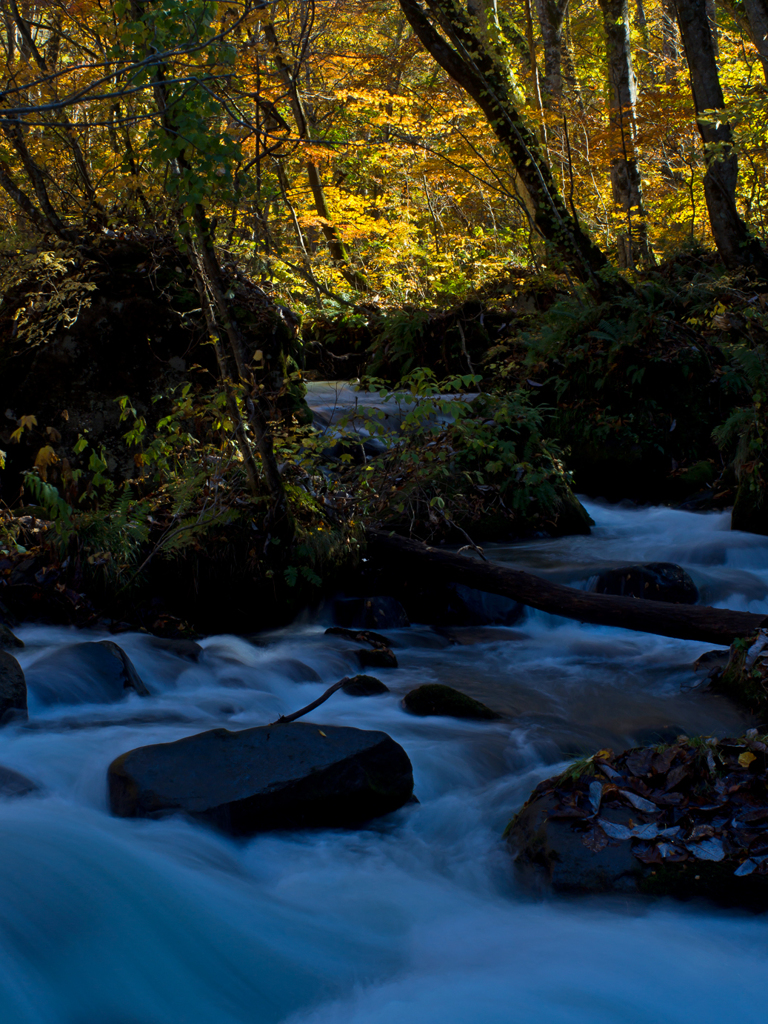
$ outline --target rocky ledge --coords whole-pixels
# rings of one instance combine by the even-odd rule
[[[768,737],[751,730],[740,739],[680,738],[672,745],[633,749],[617,755],[606,749],[574,765],[561,775],[541,783],[505,832],[519,876],[528,887],[573,893],[634,892],[688,898],[699,895],[719,902],[763,908],[768,905]]]

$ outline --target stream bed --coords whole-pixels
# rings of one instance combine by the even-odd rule
[[[393,692],[363,699],[339,692],[304,721],[385,730],[412,758],[418,801],[362,830],[269,834],[238,842],[184,819],[122,820],[107,812],[106,769],[116,756],[138,745],[170,741],[208,729],[255,727],[306,705],[338,678],[358,672],[353,643],[327,635],[322,614],[272,635],[209,637],[198,663],[183,658],[137,633],[117,637],[29,624],[16,632],[27,646],[18,655],[30,681],[30,721],[0,731],[0,763],[40,783],[40,793],[0,802],[0,1021],[7,1024],[476,1024],[711,1024],[762,1018],[768,972],[768,915],[628,897],[533,900],[518,888],[501,833],[534,786],[573,758],[607,746],[616,750],[680,734],[738,735],[752,723],[724,699],[706,693],[692,664],[708,645],[586,625],[531,611],[512,627],[468,627],[440,633],[422,625],[390,632],[400,668],[378,673]],[[489,557],[585,588],[601,567],[670,560],[689,570],[706,604],[763,612],[768,600],[768,538],[730,532],[728,515],[585,503],[597,524],[591,535],[487,547]],[[72,680],[49,660],[46,680],[69,704],[36,700],[34,662],[68,643],[116,638],[128,653],[154,696],[100,704],[87,679]],[[425,682],[446,682],[505,714],[503,721],[481,723],[409,716],[399,705],[403,694]]]

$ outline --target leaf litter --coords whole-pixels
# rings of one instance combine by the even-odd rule
[[[632,749],[619,754],[603,749],[574,770],[540,784],[536,792],[552,794],[558,801],[550,817],[572,819],[574,827],[583,831],[582,843],[596,854],[609,845],[630,842],[633,855],[643,863],[652,864],[704,861],[732,864],[736,877],[758,874],[768,875],[768,736],[761,736],[753,729],[740,739],[689,738],[681,735],[673,745]]]

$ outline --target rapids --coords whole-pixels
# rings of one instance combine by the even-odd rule
[[[182,819],[119,821],[107,811],[106,768],[113,758],[136,745],[171,740],[220,725],[232,729],[261,724],[309,703],[333,681],[356,670],[353,644],[325,634],[322,614],[272,635],[209,637],[198,664],[154,648],[139,633],[119,637],[154,696],[99,704],[97,687],[60,680],[66,704],[35,700],[33,662],[66,643],[107,637],[30,624],[18,631],[26,646],[18,657],[30,678],[30,722],[0,731],[0,763],[39,782],[40,793],[0,803],[0,1021],[7,1024],[392,1024],[682,1024],[758,1020],[764,1011],[768,955],[768,916],[632,898],[533,901],[517,889],[500,833],[534,786],[574,756],[606,746],[618,749],[671,734],[738,734],[750,723],[722,699],[703,693],[692,663],[707,646],[529,614],[515,626],[455,630],[456,644],[424,626],[392,632],[400,668],[381,674],[393,692],[382,697],[354,698],[339,692],[306,720],[386,730],[411,756],[419,801],[361,831],[269,834],[238,842]],[[591,536],[495,546],[491,556],[585,588],[601,566],[652,560],[677,561],[691,573],[708,603],[764,611],[768,589],[768,538],[730,532],[727,515],[587,504],[597,525]],[[510,716],[491,724],[408,716],[398,704],[406,690],[427,681],[446,681]],[[55,662],[49,662],[47,686],[56,685]]]

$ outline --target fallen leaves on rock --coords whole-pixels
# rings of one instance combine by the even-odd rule
[[[597,854],[609,844],[630,842],[633,855],[644,864],[678,863],[691,860],[732,863],[735,875],[768,874],[768,736],[759,736],[754,728],[738,739],[692,739],[680,736],[675,744],[629,750],[617,755],[605,749],[568,769],[562,776],[542,782],[534,793],[555,795],[557,803],[549,817],[572,819],[574,827],[583,831],[582,843]]]

